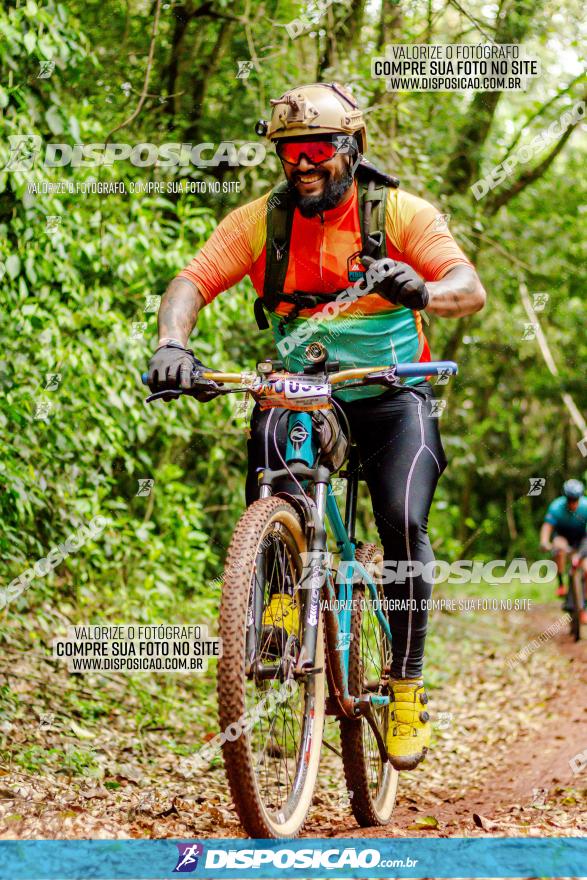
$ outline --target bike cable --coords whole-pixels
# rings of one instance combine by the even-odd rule
[[[284,410],[277,419],[273,432],[273,437],[274,447],[284,467],[287,471],[292,479],[299,488],[302,495],[309,498],[309,496],[291,470],[282,455],[277,442],[277,430],[283,418],[288,417],[291,411],[289,410]]]

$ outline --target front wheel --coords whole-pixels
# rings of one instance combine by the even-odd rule
[[[381,826],[389,823],[394,808],[399,775],[387,758],[383,759],[380,746],[369,722],[362,716],[357,721],[345,718],[340,720],[341,743],[345,776],[354,815],[360,826]],[[349,693],[356,698],[366,693],[389,697],[388,678],[391,661],[391,648],[375,614],[371,594],[365,583],[358,583],[353,590],[349,663]],[[356,560],[366,568],[377,588],[377,598],[384,609],[384,592],[381,584],[382,552],[373,544],[362,545],[356,554]],[[386,742],[390,712],[389,704],[372,706],[372,720],[383,742]]]
[[[247,833],[254,838],[294,837],[299,833],[311,803],[318,770],[324,721],[325,682],[322,625],[318,619],[318,636],[313,671],[297,678],[295,670],[303,643],[306,590],[300,589],[306,545],[304,530],[295,509],[280,497],[257,500],[246,510],[237,525],[229,547],[223,583],[220,620],[223,654],[218,666],[219,720],[224,737],[223,750],[224,763],[236,811]],[[280,621],[280,627],[268,624]]]

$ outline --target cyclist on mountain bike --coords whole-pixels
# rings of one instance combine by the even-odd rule
[[[567,586],[563,583],[567,565],[567,558],[570,553],[576,553],[583,569],[587,574],[587,499],[584,494],[584,484],[576,479],[568,479],[563,486],[563,494],[550,503],[540,531],[540,541],[541,549],[552,552],[557,565],[558,579],[557,596],[564,597],[567,593]],[[584,618],[583,623],[587,623],[587,613],[583,611]]]
[[[191,371],[207,369],[186,346],[200,309],[248,275],[259,297],[255,312],[260,329],[270,325],[287,370],[302,371],[307,343],[325,341],[331,358],[343,368],[431,360],[422,325],[422,312],[455,319],[482,309],[486,294],[474,269],[451,236],[443,217],[430,203],[399,188],[399,182],[362,159],[368,142],[362,113],[350,92],[334,82],[297,87],[273,101],[271,121],[257,123],[257,134],[265,134],[274,143],[287,180],[265,196],[234,210],[223,220],[189,265],[169,284],[159,311],[159,345],[149,364],[148,382],[152,390],[192,387]],[[446,465],[430,384],[423,379],[411,379],[406,386],[395,390],[370,387],[337,392],[358,450],[386,560],[427,563],[434,560],[426,525],[436,484]],[[431,737],[422,674],[427,618],[426,603],[432,588],[421,576],[407,574],[405,581],[385,585],[388,600],[416,600],[390,616],[394,650],[390,674],[391,718],[387,745],[391,763],[398,769],[411,769],[423,759]],[[273,441],[272,411],[255,408],[252,415],[246,495],[248,504],[257,499],[257,472],[264,467],[280,467]],[[339,307],[335,297],[358,282],[367,283],[366,269],[376,270],[376,293]],[[201,379],[202,399],[214,392],[214,384]],[[293,631],[295,608],[291,602],[291,622],[281,617],[280,624]],[[269,605],[264,623],[278,623]]]

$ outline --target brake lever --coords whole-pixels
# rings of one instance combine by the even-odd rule
[[[374,384],[383,385],[389,387],[402,387],[402,383],[397,376],[397,372],[395,366],[393,366],[388,369],[367,375],[362,381],[365,385]]]
[[[146,398],[145,402],[148,403],[158,400],[170,401],[171,400],[176,399],[181,396],[185,392],[182,390],[177,390],[170,389],[161,391],[152,394]]]
[[[226,391],[223,385],[217,385],[217,389],[211,389],[204,385],[200,388],[196,385],[189,389],[169,389],[156,392],[147,397],[145,402],[148,403],[158,400],[162,400],[166,402],[176,399],[183,395],[195,397],[200,394],[207,396],[201,398],[201,402],[208,402]]]

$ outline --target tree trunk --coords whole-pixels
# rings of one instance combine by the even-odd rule
[[[316,30],[325,27],[327,32],[325,48],[318,64],[318,78],[321,79],[324,71],[331,67],[336,67],[338,57],[345,57],[356,43],[357,37],[360,36],[366,0],[352,0],[350,8],[344,7],[342,12],[337,15],[337,8],[329,7],[327,16],[332,12],[332,19],[325,25],[321,22],[316,23]],[[385,0],[382,1],[385,6]]]
[[[176,87],[182,43],[190,21],[189,15],[185,5],[181,4],[174,7],[174,15],[175,19],[173,33],[171,39],[171,44],[169,60],[167,67],[162,76],[162,80],[166,82],[168,96],[173,96],[176,91]],[[178,108],[178,102],[176,97],[169,97],[166,104],[165,111],[170,116],[169,126],[169,130],[173,130],[175,126],[174,121]]]
[[[508,486],[506,490],[506,518],[510,540],[513,542],[518,538],[518,533],[513,509],[514,501],[513,492],[511,486]]]
[[[208,56],[200,67],[192,89],[192,109],[190,115],[190,121],[185,132],[185,138],[187,142],[197,142],[199,134],[200,122],[208,87],[219,66],[221,60],[231,36],[234,25],[233,21],[223,20],[218,31],[215,43]]]
[[[463,192],[479,177],[482,153],[502,92],[487,91],[475,93],[466,117],[467,121],[460,132],[445,173],[446,193]],[[529,30],[534,16],[546,0],[514,0],[509,4],[505,16],[502,9],[498,10],[495,22],[495,44],[509,44],[520,43]]]

